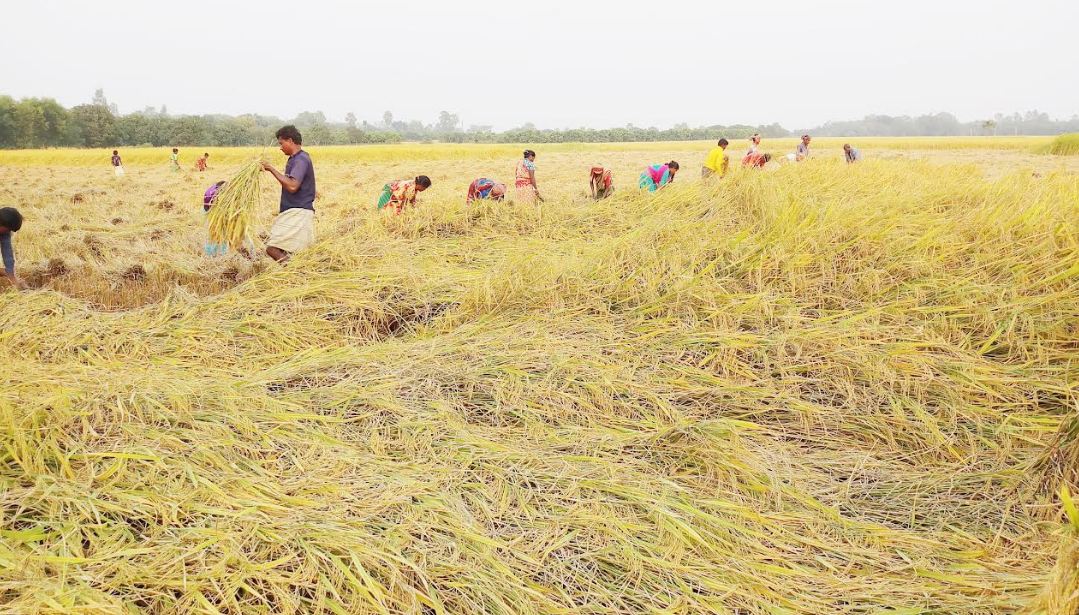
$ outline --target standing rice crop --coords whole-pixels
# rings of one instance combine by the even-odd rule
[[[242,247],[245,241],[250,239],[253,215],[260,202],[260,188],[259,181],[262,170],[261,161],[253,160],[241,168],[219,191],[213,205],[208,214],[209,234],[211,241],[217,243],[226,243],[235,250]]]

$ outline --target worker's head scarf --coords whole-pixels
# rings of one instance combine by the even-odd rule
[[[612,182],[612,172],[606,169],[601,165],[594,165],[591,169],[591,176],[601,182],[607,188],[609,188]]]

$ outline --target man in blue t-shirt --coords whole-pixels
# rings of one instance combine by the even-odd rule
[[[283,174],[266,162],[262,163],[263,169],[271,173],[278,180],[282,187],[279,212],[272,226],[267,244],[267,255],[279,262],[286,262],[292,254],[309,246],[314,242],[314,201],[316,193],[314,169],[309,155],[302,148],[302,134],[292,125],[287,125],[276,131],[276,136],[282,152],[289,156]]]

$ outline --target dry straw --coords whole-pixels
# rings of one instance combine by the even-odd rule
[[[1079,184],[1066,173],[984,180],[976,168],[873,159],[853,167],[827,160],[734,175],[709,186],[683,179],[654,196],[626,190],[598,204],[585,197],[591,151],[546,162],[544,207],[462,202],[475,160],[424,163],[436,183],[421,205],[391,219],[374,212],[376,178],[400,176],[397,169],[320,166],[320,241],[287,265],[253,272],[229,290],[203,296],[176,285],[142,307],[110,313],[56,291],[0,295],[0,356],[6,366],[0,416],[0,608],[10,612],[630,614],[1012,613],[1032,609],[1063,615],[1074,596],[1074,530],[1062,537],[1061,486],[1073,480],[1079,309]],[[55,275],[109,281],[135,260],[147,264],[143,284],[158,284],[167,268],[217,274],[239,262],[201,257],[200,213],[146,205],[202,191],[164,171],[147,178],[123,225],[108,225],[126,184],[92,197],[102,208],[71,209],[81,178],[47,169],[3,170],[45,231],[16,238],[26,261],[62,253],[68,261]],[[647,153],[606,156],[620,178],[630,177]],[[39,197],[36,181],[66,189]],[[141,239],[150,228],[167,231],[159,241]],[[92,251],[82,237],[98,223]]]
[[[218,192],[208,215],[208,224],[210,240],[216,243],[227,243],[231,248],[238,249],[252,238],[252,221],[260,203],[260,179],[263,170],[260,159],[248,163],[235,173]]]

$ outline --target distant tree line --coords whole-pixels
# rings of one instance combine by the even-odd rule
[[[899,136],[1040,135],[1079,132],[1079,115],[1067,120],[1052,120],[1047,114],[1034,111],[963,123],[947,112],[913,117],[873,115],[856,121],[830,122],[809,130],[789,131],[778,124],[691,127],[683,123],[668,129],[629,126],[614,128],[540,129],[531,124],[496,133],[491,126],[475,125],[464,128],[458,115],[443,110],[434,123],[396,120],[391,111],[386,111],[379,122],[358,121],[354,113],[347,114],[344,122],[330,122],[321,111],[304,112],[289,120],[250,113],[238,116],[216,115],[170,115],[165,106],[123,114],[98,89],[91,102],[68,109],[49,98],[26,98],[19,100],[0,95],[0,148],[155,146],[220,146],[265,145],[272,143],[275,130],[286,122],[296,124],[303,132],[305,144],[319,145],[340,144],[393,143],[404,141],[434,141],[460,143],[648,142],[715,139],[719,136],[742,139],[756,132],[768,137],[780,137],[807,132],[819,136]]]
[[[829,122],[808,132],[818,136],[960,136],[983,135],[1053,135],[1071,132],[1079,132],[1079,114],[1068,120],[1053,120],[1045,113],[1034,110],[1024,114],[1014,113],[1010,115],[997,114],[992,118],[971,122],[962,122],[949,112],[914,117],[902,116],[870,115],[860,120]]]

